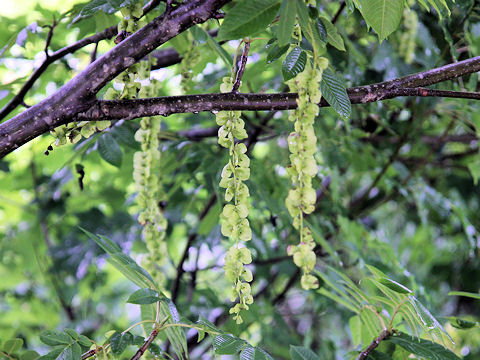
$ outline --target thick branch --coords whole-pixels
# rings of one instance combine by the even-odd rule
[[[50,97],[0,125],[0,157],[4,156],[25,143],[55,127],[72,120],[78,113],[86,111],[95,101],[95,94],[112,79],[133,64],[173,37],[194,25],[208,20],[217,9],[231,0],[196,0],[187,2],[177,7],[169,14],[160,16],[132,35],[127,38],[89,66]]]
[[[212,94],[189,95],[130,100],[100,100],[91,103],[90,108],[85,112],[78,115],[77,120],[102,120],[131,119],[148,116],[162,115],[166,116],[176,113],[195,113],[203,111],[243,110],[261,110],[268,111],[293,109],[297,107],[297,93],[256,94],[248,93],[216,93]],[[444,97],[476,99],[480,101],[480,93],[435,90],[420,88],[401,88],[389,90],[380,90],[376,93],[363,94],[365,86],[348,89],[349,98],[352,104],[361,104],[380,101],[401,96]],[[321,107],[330,106],[322,97]]]

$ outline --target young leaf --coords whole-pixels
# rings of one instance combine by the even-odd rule
[[[402,333],[398,333],[388,338],[387,340],[397,345],[414,354],[427,359],[436,360],[461,360],[454,353],[440,345],[436,343],[423,339],[412,336]]]
[[[279,25],[277,29],[277,33],[278,43],[280,47],[282,47],[289,44],[290,42],[296,19],[296,8],[295,4],[296,0],[283,0],[280,10],[280,14]]]
[[[218,41],[237,39],[254,34],[266,28],[274,19],[280,6],[280,0],[244,0],[240,2],[237,2],[235,7],[230,10],[226,15],[224,20],[221,26],[217,37]]]
[[[401,20],[405,1],[393,0],[358,0],[358,4],[357,6],[366,22],[370,26],[371,26],[378,35],[381,42],[392,33],[398,26]]]
[[[73,340],[70,336],[64,333],[59,332],[50,330],[46,330],[40,334],[40,340],[45,344],[50,346],[63,345],[71,343]]]
[[[334,24],[330,22],[330,20],[323,16],[321,16],[320,19],[321,22],[325,28],[327,33],[327,42],[336,48],[341,51],[346,51],[342,37],[338,33],[336,28]]]
[[[311,350],[307,348],[298,346],[292,346],[291,344],[290,349],[290,356],[292,360],[320,360],[320,357]]]
[[[294,47],[287,55],[282,65],[282,71],[283,77],[285,81],[289,80],[295,77],[296,75],[304,70],[306,64],[307,58],[306,52],[298,47]]]
[[[14,353],[20,349],[22,349],[21,348],[23,344],[23,340],[19,338],[14,338],[16,339],[11,339],[6,341],[4,345],[2,347],[2,351],[9,355]]]
[[[257,347],[253,347],[249,345],[248,345],[241,351],[240,356],[240,360],[273,360],[273,358],[266,352],[262,349]]]
[[[309,15],[309,11],[306,5],[303,1],[297,1],[296,4],[297,12],[302,32],[315,50],[318,56],[322,51],[326,43],[320,31],[319,24],[316,19],[312,19]]]
[[[461,291],[452,291],[447,294],[450,296],[460,296],[467,297],[475,299],[480,300],[480,294],[473,293]]]
[[[97,140],[99,154],[103,159],[112,165],[117,167],[121,166],[123,154],[121,149],[118,143],[114,137],[110,134],[106,133],[99,137],[98,142]]]
[[[132,259],[121,251],[120,247],[109,239],[103,236],[97,236],[80,227],[80,228],[88,237],[94,241],[106,252],[112,257],[107,260],[110,263],[127,278],[133,282],[133,283],[142,288],[158,288],[150,274],[146,270],[141,267]]]
[[[267,57],[267,63],[270,63],[277,60],[279,58],[289,49],[289,45],[286,45],[282,47],[280,47],[276,44],[275,44],[268,50]]]
[[[390,289],[398,293],[405,294],[412,294],[413,292],[409,289],[403,285],[391,279],[387,278],[381,278],[377,280],[382,284],[386,286]]]
[[[345,87],[343,83],[336,76],[330,69],[326,69],[323,73],[322,80],[320,84],[322,95],[325,99],[337,112],[341,116],[345,118],[349,118],[351,114],[351,104]]]
[[[161,300],[162,299],[158,296],[158,292],[149,288],[143,288],[138,290],[131,294],[127,301],[127,303],[137,304],[141,305],[154,303]]]
[[[247,344],[244,340],[234,337],[230,335],[219,335],[214,338],[213,342],[213,346],[216,354],[221,355],[231,355],[236,354]]]
[[[115,355],[119,355],[124,352],[127,346],[132,344],[133,340],[133,336],[130,332],[124,333],[120,333],[116,332],[111,338],[110,340],[110,344],[112,351]]]

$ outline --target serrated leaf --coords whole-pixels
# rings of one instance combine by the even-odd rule
[[[183,359],[183,354],[188,352],[188,350],[186,337],[184,331],[179,327],[171,327],[164,330],[166,331],[167,337],[172,344],[176,354],[180,359]],[[173,302],[169,298],[164,297],[160,303],[160,317],[164,319],[168,317],[167,323],[179,323],[179,315],[177,310]]]
[[[260,348],[248,345],[241,351],[240,356],[240,360],[273,360],[273,359],[267,352]]]
[[[2,347],[2,351],[9,355],[14,353],[20,349],[22,349],[21,348],[23,344],[23,339],[17,338],[13,339],[11,339],[6,341],[3,345]]]
[[[346,50],[344,44],[343,39],[340,34],[338,34],[337,30],[334,24],[330,22],[330,20],[323,16],[321,16],[320,19],[321,22],[324,26],[326,30],[327,36],[327,42],[336,48],[341,51],[345,51]]]
[[[238,3],[227,13],[221,26],[217,37],[218,41],[237,39],[254,34],[266,28],[274,19],[280,6],[280,0],[244,0]]]
[[[380,41],[382,41],[392,33],[399,25],[403,14],[404,1],[394,0],[358,0],[358,4],[357,6],[366,22],[378,35]]]
[[[337,112],[341,116],[345,118],[349,118],[351,114],[351,104],[345,87],[342,81],[336,77],[336,76],[329,68],[323,71],[322,79],[320,84],[322,95],[325,99]]]
[[[213,346],[216,354],[221,355],[231,355],[236,354],[245,346],[246,342],[243,340],[235,337],[231,335],[225,335],[219,335],[214,338],[213,342]]]
[[[149,288],[142,288],[132,293],[129,297],[127,301],[127,303],[129,303],[141,305],[146,304],[151,304],[160,301],[161,299],[159,296],[158,292]]]
[[[118,141],[134,149],[138,149],[139,148],[139,144],[134,138],[135,133],[133,129],[127,124],[124,124],[120,126],[115,126],[110,132]]]
[[[73,342],[73,339],[68,335],[64,333],[59,332],[50,330],[46,330],[40,334],[40,340],[45,344],[51,346],[62,345],[69,344]]]
[[[320,360],[319,356],[316,354],[311,350],[307,348],[298,346],[292,346],[291,344],[290,349],[290,356],[292,360]]]
[[[119,355],[124,352],[127,346],[132,344],[133,340],[133,336],[130,332],[124,333],[120,333],[116,332],[110,339],[110,343],[112,351],[115,355]]]
[[[103,159],[112,165],[117,167],[121,166],[123,154],[121,149],[118,143],[114,137],[111,134],[107,133],[99,137],[98,142],[97,140],[99,154]]]
[[[270,63],[277,60],[279,58],[289,49],[289,45],[283,46],[285,47],[280,47],[276,44],[275,44],[269,48],[267,55],[267,63]]]
[[[378,281],[390,289],[398,293],[405,294],[412,294],[413,292],[409,289],[403,285],[391,279],[387,278],[382,278],[378,279]]]
[[[426,359],[435,360],[461,360],[454,353],[440,345],[436,343],[423,339],[412,336],[402,333],[398,333],[388,338],[387,341],[391,342],[405,349],[413,354],[417,355]]]
[[[296,6],[295,4],[296,0],[283,0],[282,4],[280,8],[280,14],[279,25],[277,29],[277,36],[279,47],[282,47],[289,44],[291,39],[292,34],[296,20]]]
[[[221,333],[222,331],[216,327],[213,323],[209,321],[205,318],[201,316],[200,316],[196,323],[197,324],[201,325],[207,333],[208,332]]]
[[[306,64],[307,58],[306,52],[301,49],[301,48],[297,46],[292,49],[287,55],[282,65],[282,71],[283,77],[285,81],[289,80],[295,77],[296,75],[304,70]]]
[[[72,24],[79,21],[79,20],[93,16],[101,11],[106,14],[112,14],[124,7],[134,4],[138,0],[91,0],[88,4],[84,6],[78,15],[73,19]]]

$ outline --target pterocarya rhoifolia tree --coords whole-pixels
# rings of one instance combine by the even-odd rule
[[[478,180],[480,176],[478,94],[480,4],[475,0],[203,0],[175,1],[99,0],[73,1],[6,5],[0,23],[0,255],[0,357],[7,359],[42,359],[132,358],[208,358],[215,355],[231,355],[246,359],[476,359],[480,357],[479,307],[480,287]]]

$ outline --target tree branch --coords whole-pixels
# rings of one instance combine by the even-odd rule
[[[362,360],[367,358],[370,353],[376,348],[379,346],[380,342],[388,338],[391,334],[390,330],[384,329],[377,338],[375,338],[369,346],[364,351],[359,354],[358,360]]]
[[[87,111],[77,114],[76,119],[78,121],[131,119],[158,115],[167,116],[177,113],[197,113],[203,111],[214,111],[237,110],[246,111],[251,110],[259,111],[288,110],[297,108],[297,93],[260,94],[248,93],[215,93],[211,94],[187,95],[128,100],[98,100],[91,103]],[[351,104],[358,104],[370,103],[402,96],[441,97],[464,98],[480,100],[480,93],[435,90],[420,88],[400,88],[388,90],[380,90],[375,93],[363,93],[365,86],[347,89]],[[319,106],[324,107],[330,106],[323,97]]]
[[[135,354],[131,359],[132,360],[136,360],[140,359],[143,354],[144,354],[148,347],[158,335],[159,331],[159,330],[156,326],[152,331],[149,336],[144,343],[138,350]]]
[[[196,24],[204,22],[210,18],[213,13],[231,0],[195,0],[184,3],[174,9],[167,15],[163,14],[127,38],[89,66],[55,93],[46,99],[4,123],[0,124],[0,157],[4,156],[25,143],[55,127],[73,120],[78,113],[85,112],[95,101],[95,94],[112,79],[133,64],[173,37]]]

